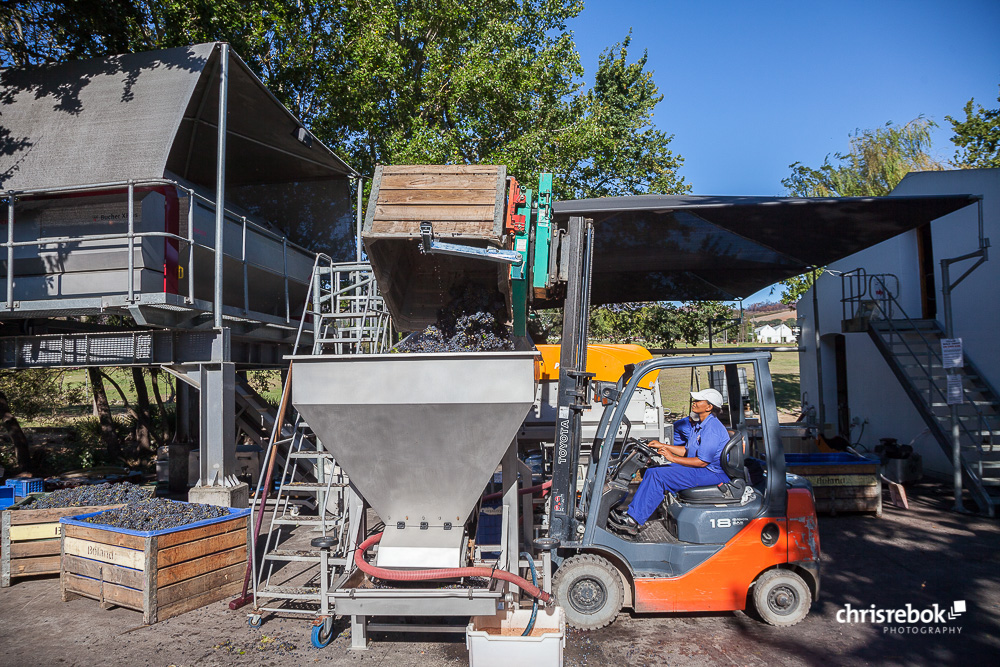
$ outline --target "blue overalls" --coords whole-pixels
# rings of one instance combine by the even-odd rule
[[[675,492],[692,487],[716,485],[731,481],[723,471],[720,464],[721,454],[730,437],[727,430],[715,415],[710,415],[703,422],[693,423],[687,442],[687,456],[696,457],[707,463],[706,467],[692,467],[674,464],[647,469],[628,509],[628,514],[640,525],[646,522],[663,500],[666,491]],[[675,431],[678,431],[679,424],[675,424]]]

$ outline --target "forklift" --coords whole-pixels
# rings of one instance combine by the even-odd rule
[[[629,368],[616,385],[594,384],[586,371],[587,331],[594,229],[589,218],[569,217],[565,233],[565,305],[561,346],[558,409],[552,464],[547,533],[533,540],[534,549],[549,552],[554,569],[552,593],[572,626],[586,631],[608,626],[625,606],[639,613],[753,610],[767,624],[790,627],[804,619],[820,590],[820,548],[814,500],[808,481],[786,473],[767,352],[680,358],[654,358]],[[638,475],[657,457],[646,441],[629,436],[630,424],[625,413],[633,394],[650,374],[679,369],[703,369],[724,368],[728,428],[732,436],[722,452],[721,466],[732,481],[718,486],[699,487],[666,494],[660,508],[636,536],[618,534],[609,523],[610,510],[625,503]],[[605,408],[593,442],[585,479],[577,480],[583,410],[590,409],[594,391]],[[746,403],[740,385],[740,370],[752,379],[753,393]]]
[[[532,309],[563,307],[554,421],[541,486],[550,490],[540,521],[525,515],[524,539],[531,537],[532,561],[543,565],[543,578],[572,626],[592,630],[610,624],[625,606],[640,612],[690,612],[755,609],[766,623],[789,626],[803,619],[819,592],[819,541],[813,499],[808,484],[786,473],[766,352],[678,359],[654,358],[628,365],[617,382],[594,378],[587,365],[588,326],[591,302],[674,299],[678,291],[669,278],[645,275],[626,284],[592,281],[595,240],[594,219],[585,211],[563,215],[553,201],[552,174],[541,174],[536,192],[523,187],[500,166],[415,166],[377,168],[363,237],[378,283],[397,326],[413,332],[434,323],[437,310],[446,304],[451,287],[471,281],[500,291],[507,306],[516,351],[538,352],[527,330]],[[639,437],[644,431],[626,415],[637,391],[651,386],[651,375],[693,367],[700,370],[722,367],[730,438],[720,463],[732,481],[719,487],[696,488],[665,496],[661,508],[636,537],[618,535],[608,524],[611,509],[626,502],[642,470],[655,460],[655,452]],[[670,243],[669,234],[690,234],[691,217],[678,226],[654,229],[637,219],[607,230],[631,256],[619,260],[634,265],[636,255],[658,251],[647,242],[656,233],[661,244]],[[597,403],[605,406],[591,443],[583,443],[583,413]],[[469,221],[467,207],[455,211],[455,191],[478,197],[480,220]],[[411,188],[431,189],[420,193],[421,208],[413,211]],[[740,377],[752,379],[753,393],[745,402]],[[522,492],[539,487],[521,471]]]

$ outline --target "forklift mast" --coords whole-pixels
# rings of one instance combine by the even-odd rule
[[[587,373],[587,348],[594,231],[592,220],[579,217],[570,217],[567,232],[560,247],[562,264],[560,274],[565,268],[566,287],[561,344],[555,443],[553,459],[549,538],[560,542],[577,540],[576,494],[577,484],[576,476],[581,445],[582,411],[590,407],[589,397],[591,373]]]

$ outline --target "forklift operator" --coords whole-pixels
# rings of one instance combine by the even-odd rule
[[[731,481],[721,468],[720,460],[722,452],[730,437],[728,431],[716,415],[724,402],[720,391],[710,388],[696,392],[691,392],[692,402],[690,422],[684,425],[682,420],[675,425],[675,444],[668,444],[653,440],[649,445],[667,459],[670,465],[648,468],[626,512],[615,510],[610,515],[613,527],[634,535],[652,515],[663,500],[666,491],[675,492],[688,488],[721,484]]]

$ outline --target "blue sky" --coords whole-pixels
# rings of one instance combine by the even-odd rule
[[[781,182],[794,161],[817,167],[827,154],[847,150],[849,132],[883,125],[887,120],[902,124],[922,114],[942,125],[934,134],[934,152],[939,159],[951,159],[955,149],[945,114],[963,118],[962,106],[972,97],[985,108],[996,108],[1000,82],[1000,0],[902,1],[771,2],[766,1],[587,0],[582,14],[570,24],[590,82],[601,51],[632,32],[631,59],[648,50],[648,65],[664,97],[654,117],[658,128],[674,135],[672,149],[686,159],[681,172],[696,194],[737,195],[785,195]],[[766,294],[746,302],[777,298]]]

